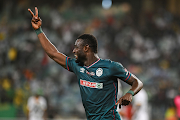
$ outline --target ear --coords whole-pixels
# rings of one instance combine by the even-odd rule
[[[84,51],[87,52],[90,48],[88,44],[87,43],[84,47]]]

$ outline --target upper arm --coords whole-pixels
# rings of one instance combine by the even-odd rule
[[[124,81],[130,85],[132,85],[134,81],[136,81],[135,77],[132,75],[131,76],[128,81]]]
[[[122,66],[123,65],[117,62],[112,62],[111,65],[110,69],[112,70],[110,70],[112,75],[115,77],[119,78],[124,81],[128,81],[131,76],[131,74],[127,69]]]
[[[54,52],[49,54],[48,54],[51,59],[52,59],[63,67],[66,68],[66,58],[67,56],[59,52]]]

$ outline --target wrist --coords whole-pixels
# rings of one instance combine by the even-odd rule
[[[40,35],[38,34],[43,33],[42,28],[40,27],[34,31],[37,33],[35,34]]]
[[[126,93],[130,93],[133,97],[134,95],[134,91],[130,90]]]

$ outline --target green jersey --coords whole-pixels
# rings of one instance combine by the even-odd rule
[[[122,80],[126,81],[130,78],[131,74],[131,73],[126,70],[120,63],[109,60],[103,59],[99,59],[95,62],[89,66],[82,66],[75,62],[75,59],[72,59],[68,57],[66,59],[66,66],[67,70],[68,70],[75,73],[77,77],[83,104],[86,114],[88,120],[120,120],[120,116],[116,110],[117,106],[115,105],[117,101],[117,92],[118,88],[117,87],[118,85],[117,78],[119,78]]]

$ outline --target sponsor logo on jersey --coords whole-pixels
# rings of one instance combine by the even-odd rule
[[[80,68],[80,72],[83,73],[87,72],[85,73],[92,76],[96,75],[95,74],[94,72],[89,72],[83,68]]]
[[[103,89],[103,83],[90,82],[85,80],[80,79],[80,85],[92,88]]]
[[[96,71],[96,74],[99,78],[103,73],[103,69],[102,68],[98,68]]]
[[[93,72],[88,72],[86,69],[86,73],[89,75],[94,76],[96,74]]]
[[[128,72],[126,68],[124,68],[124,69],[126,73],[126,77],[128,74]]]

